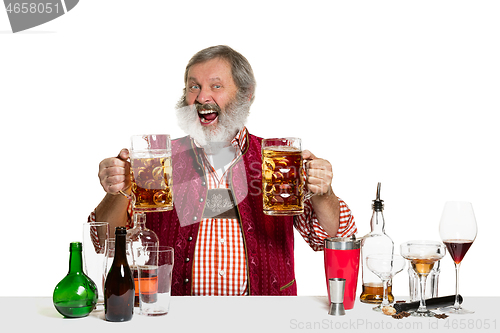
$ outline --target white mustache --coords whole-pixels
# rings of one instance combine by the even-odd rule
[[[196,142],[202,146],[214,145],[218,145],[229,142],[233,139],[236,134],[245,124],[249,114],[250,103],[244,100],[239,102],[237,99],[227,105],[224,112],[215,104],[210,104],[210,108],[215,105],[220,109],[217,110],[219,119],[215,128],[208,128],[201,126],[198,114],[198,105],[192,105],[186,106],[182,99],[178,104],[178,108],[176,112],[179,127],[187,134],[196,140]]]
[[[204,104],[196,103],[196,108],[198,112],[203,113],[209,113],[209,111],[215,111],[219,113],[220,113],[221,109],[220,108],[217,104]]]

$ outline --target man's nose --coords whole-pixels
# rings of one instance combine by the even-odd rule
[[[201,89],[196,99],[197,102],[201,104],[205,104],[214,103],[214,101],[210,92],[208,89]]]

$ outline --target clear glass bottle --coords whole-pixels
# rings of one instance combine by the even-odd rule
[[[59,313],[66,317],[73,318],[86,317],[94,308],[98,299],[98,294],[96,284],[83,272],[82,249],[82,242],[72,242],[69,249],[70,253],[69,269],[68,273],[56,286],[53,293],[53,304]]]
[[[373,212],[371,220],[371,232],[366,235],[362,241],[361,246],[362,268],[362,292],[360,296],[360,301],[366,303],[378,304],[382,302],[383,296],[383,285],[381,279],[368,269],[366,262],[366,257],[371,254],[394,254],[394,244],[392,240],[385,232],[385,223],[383,215],[384,204],[380,197],[380,193],[381,183],[378,182],[376,198],[373,202],[372,206]],[[392,293],[392,278],[388,284],[388,298],[390,303],[394,302],[394,297]]]
[[[130,242],[131,251],[134,258],[134,264],[131,264],[130,267],[134,278],[135,286],[135,299],[134,306],[139,308],[139,297],[138,274],[137,265],[143,264],[142,265],[146,264],[145,262],[141,262],[141,258],[137,258],[137,249],[141,247],[152,248],[158,248],[159,240],[155,232],[147,228],[146,227],[146,214],[144,213],[135,212],[133,216],[134,226],[127,231],[127,242]]]
[[[155,232],[147,228],[146,227],[146,214],[144,213],[134,212],[133,219],[134,223],[133,228],[127,230],[127,241],[130,241],[132,245],[132,249],[139,247],[143,247],[150,244],[154,244],[158,245],[159,240]]]

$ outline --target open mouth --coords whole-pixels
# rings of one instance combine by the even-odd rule
[[[209,110],[200,110],[202,111],[198,111],[198,113],[201,123],[204,124],[208,125],[209,124],[216,120],[218,116],[218,112],[217,111]]]
[[[200,119],[201,124],[204,125],[208,125],[214,122],[218,117],[218,112],[219,111],[210,109],[209,109],[202,108],[198,109],[198,115]]]

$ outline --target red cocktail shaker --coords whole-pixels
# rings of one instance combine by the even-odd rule
[[[328,282],[330,278],[342,278],[346,279],[344,295],[344,308],[347,310],[353,308],[355,302],[358,277],[360,253],[360,247],[361,239],[357,240],[354,235],[350,238],[333,238],[335,237],[324,239],[324,253],[325,269],[327,289],[330,287]],[[330,299],[330,293],[328,289],[328,296]]]

